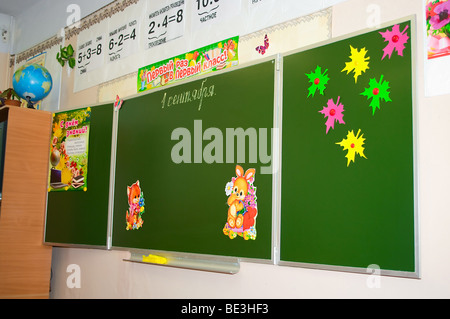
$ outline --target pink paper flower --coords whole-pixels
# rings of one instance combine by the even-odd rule
[[[403,56],[403,50],[405,49],[405,45],[408,41],[409,37],[406,32],[409,27],[410,26],[406,26],[402,33],[400,31],[400,25],[394,25],[392,31],[386,30],[386,32],[379,32],[385,40],[385,41],[390,43],[383,49],[384,53],[382,60],[388,55],[390,59],[395,48],[396,52],[397,50],[399,56]]]
[[[344,108],[343,104],[339,103],[340,98],[339,96],[335,105],[333,99],[330,99],[327,104],[328,104],[328,107],[324,107],[322,111],[318,112],[324,114],[325,117],[328,117],[327,121],[325,124],[327,127],[326,134],[328,134],[330,128],[334,129],[334,125],[337,120],[340,124],[346,124],[343,120],[343,116]]]

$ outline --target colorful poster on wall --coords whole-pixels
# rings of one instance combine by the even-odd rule
[[[432,96],[446,94],[450,93],[450,82],[447,76],[450,62],[450,1],[446,0],[425,0],[425,21],[426,43],[425,41],[426,50],[425,67],[426,79],[425,83],[426,87],[426,96]]]
[[[426,7],[427,40],[427,45],[428,59],[438,58],[443,56],[450,55],[450,2],[446,0],[427,0]]]
[[[50,148],[49,186],[48,191],[87,191],[88,151],[90,124],[91,108],[87,108],[53,114],[52,137]]]
[[[238,65],[238,47],[239,37],[236,36],[174,57],[154,64],[149,65],[138,70],[137,87],[137,91],[141,92],[149,90],[199,75],[224,69]]]

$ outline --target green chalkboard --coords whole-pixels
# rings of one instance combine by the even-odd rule
[[[415,194],[414,163],[412,44],[415,40],[411,21],[403,21],[366,33],[342,39],[314,48],[284,56],[283,65],[282,194],[281,198],[280,261],[288,263],[296,263],[318,268],[332,266],[344,269],[358,268],[364,271],[370,265],[378,265],[382,271],[416,273]],[[355,48],[354,57],[361,53],[357,68],[363,67],[364,71],[355,82],[355,73],[344,70],[351,59],[351,47]],[[386,34],[391,43],[401,45],[405,35],[408,36],[401,56],[397,50],[383,58],[385,48],[388,44],[381,33]],[[380,107],[371,106],[371,101],[382,97]],[[326,122],[331,119],[328,132]],[[368,69],[363,65],[368,62]]]
[[[113,120],[113,103],[91,107],[89,142],[87,187],[85,191],[48,192],[48,197],[45,232],[45,242],[54,245],[86,246],[107,247],[108,208],[112,136]]]
[[[119,114],[112,242],[112,247],[143,249],[222,256],[233,256],[257,259],[272,259],[272,176],[270,168],[271,162],[271,133],[274,121],[275,61],[269,60],[256,65],[241,67],[178,85],[171,85],[157,91],[125,100]],[[255,169],[253,182],[247,179],[247,195],[256,196],[256,203],[249,203],[255,210],[248,209],[243,215],[249,221],[246,234],[235,224],[232,232],[225,230],[228,219],[228,198],[225,187],[236,175],[236,165],[241,166],[245,174],[249,169]],[[128,186],[133,194],[143,194],[141,203],[129,203]],[[250,191],[250,184],[256,188],[256,193]]]

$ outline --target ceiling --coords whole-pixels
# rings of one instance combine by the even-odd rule
[[[29,8],[43,0],[0,0],[0,13],[3,13],[12,16],[16,17]]]

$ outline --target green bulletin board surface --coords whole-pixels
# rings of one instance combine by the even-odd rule
[[[416,272],[415,221],[415,204],[413,110],[413,84],[411,44],[416,40],[410,35],[414,27],[409,20],[400,24],[400,32],[405,31],[409,37],[401,57],[395,49],[391,57],[382,58],[387,43],[379,32],[393,31],[393,25],[317,47],[285,56],[283,62],[283,117],[281,223],[280,231],[281,261],[319,267],[328,266],[366,268],[374,263],[384,270],[412,273]],[[367,97],[362,94],[374,78],[379,83],[383,74],[383,81],[389,81],[390,102],[382,100],[379,109],[373,110]],[[342,71],[350,60],[351,46],[358,50],[365,48],[370,67],[358,77],[355,84],[354,72]],[[363,146],[365,158],[357,154],[349,166],[343,146],[337,145],[352,131],[356,136],[365,138]],[[320,113],[331,98],[336,105],[338,99],[344,107],[343,125],[337,121],[327,134],[326,115]],[[318,65],[329,78],[323,95],[318,91],[308,97],[310,87],[317,77],[312,77],[312,83],[307,75],[315,71]],[[382,96],[385,86],[377,91],[370,87],[370,92]],[[319,84],[325,83],[327,79],[319,78]],[[392,33],[389,39],[399,40]]]
[[[119,114],[112,242],[112,247],[121,248],[147,249],[163,251],[224,256],[233,256],[267,260],[272,258],[272,174],[261,174],[261,168],[269,166],[259,152],[268,150],[266,154],[271,155],[271,130],[273,126],[275,73],[274,59],[260,64],[237,69],[178,85],[171,85],[166,88],[125,100]],[[257,198],[256,239],[245,240],[239,236],[231,240],[223,231],[227,218],[228,207],[225,186],[236,175],[235,170],[237,163],[246,171],[252,167],[256,171],[254,183]],[[144,200],[141,207],[145,209],[141,216],[143,223],[135,229],[127,229],[127,213],[130,209],[126,190],[138,181]],[[227,139],[227,128],[256,131],[258,148],[256,153],[251,151],[249,136],[245,138],[245,158],[238,158],[238,139]],[[176,151],[183,138],[176,134],[181,130],[191,137],[183,151]],[[180,163],[173,157],[174,149],[176,154],[186,155],[186,161]],[[216,160],[211,163],[205,153],[214,155]],[[263,141],[261,128],[266,129],[265,146]],[[226,148],[231,143],[234,155]],[[207,137],[212,132],[219,134]]]
[[[107,247],[108,208],[112,135],[113,119],[113,104],[106,104],[91,107],[88,165],[88,182],[86,191],[48,192],[45,237],[44,242],[57,245]]]

